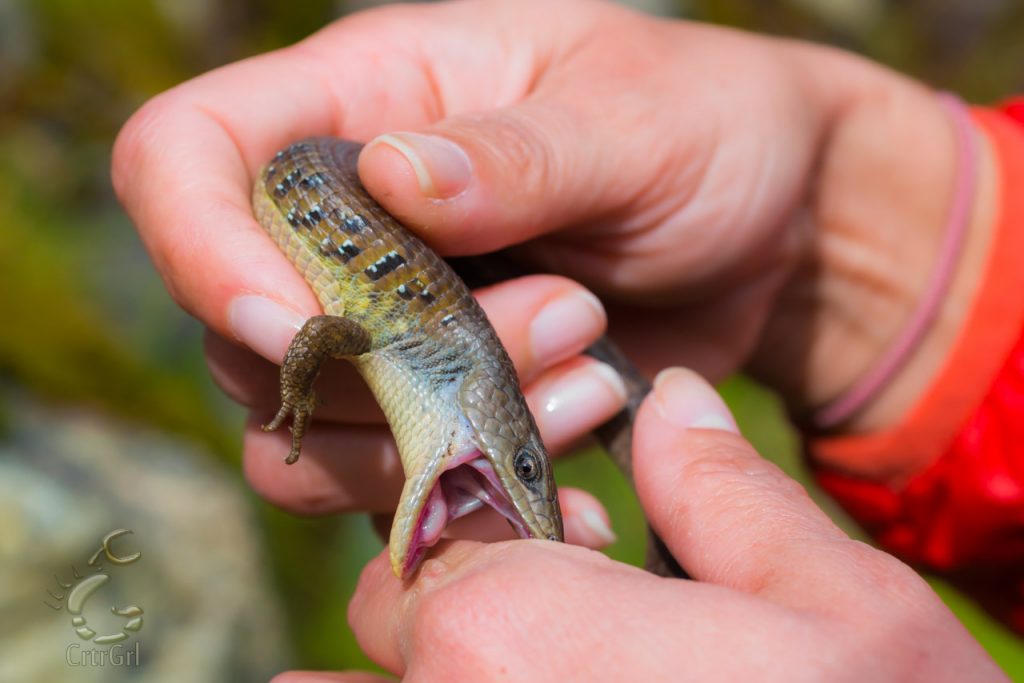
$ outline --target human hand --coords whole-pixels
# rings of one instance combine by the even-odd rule
[[[317,311],[306,287],[248,216],[249,173],[278,146],[295,137],[324,131],[303,118],[316,118],[251,85],[255,72],[270,78],[276,70],[279,88],[297,86],[290,73],[308,62],[310,45],[326,46],[330,42],[322,35],[297,48],[211,74],[155,99],[126,126],[115,151],[115,183],[175,297],[218,333],[208,337],[207,351],[214,376],[230,394],[254,408],[245,443],[246,471],[255,487],[269,499],[297,512],[316,513],[361,510],[384,513],[392,509],[403,481],[395,450],[378,410],[349,367],[332,368],[319,386],[327,405],[317,416],[345,424],[333,430],[318,424],[307,441],[302,460],[292,468],[280,467],[281,436],[262,434],[256,427],[276,397],[276,369],[226,342],[221,336],[233,337],[277,361],[303,318]],[[562,278],[538,276],[491,288],[478,294],[485,309],[503,312],[493,319],[526,385],[527,395],[550,450],[558,452],[620,409],[624,399],[621,381],[606,367],[576,355],[604,331],[605,319],[601,304],[579,286]],[[569,490],[561,495],[568,539],[596,547],[610,540],[605,513],[591,496]],[[306,100],[327,99],[313,73],[308,75]],[[247,95],[261,116],[236,116]],[[331,132],[357,138],[363,134],[348,128]],[[240,158],[256,160],[248,167],[234,163]],[[368,118],[382,118],[379,110]],[[394,68],[407,66],[399,59]]]
[[[216,70],[153,99],[127,124],[115,148],[114,183],[174,297],[213,331],[208,348],[213,374],[230,393],[264,417],[276,399],[276,369],[219,338],[231,339],[276,362],[302,320],[320,311],[307,286],[253,221],[248,200],[253,174],[279,148],[300,137],[328,133],[366,141],[398,129],[367,147],[360,161],[362,180],[381,202],[445,254],[485,251],[535,238],[522,252],[618,300],[672,307],[654,315],[635,307],[620,317],[619,338],[651,368],[682,361],[718,377],[753,358],[756,368],[795,403],[821,402],[858,375],[913,303],[914,283],[928,272],[928,249],[898,230],[902,243],[886,251],[898,274],[893,300],[875,309],[870,338],[851,346],[849,325],[820,325],[828,311],[797,305],[781,311],[774,302],[793,270],[814,270],[820,230],[881,224],[862,208],[884,206],[888,177],[860,155],[863,139],[898,137],[921,150],[885,223],[931,226],[943,209],[932,190],[944,182],[950,163],[941,140],[947,123],[926,91],[884,71],[829,50],[692,24],[655,20],[612,5],[590,2],[491,2],[388,8],[340,20],[298,45]],[[541,430],[556,450],[615,412],[621,404],[620,388],[605,368],[575,355],[604,328],[604,315],[569,281],[547,278],[511,282],[483,301],[527,384],[527,397],[538,413]],[[261,435],[250,419],[245,446],[247,472],[254,486],[274,501],[298,511],[389,510],[401,475],[378,412],[348,367],[321,381],[326,406],[317,414],[338,428],[315,427],[300,463],[283,471],[269,455],[286,452],[284,435]],[[823,288],[848,295],[837,307],[842,315],[857,306],[857,287]],[[546,303],[564,302],[553,326],[536,323]],[[326,446],[349,443],[348,457],[326,457]],[[878,117],[895,129],[878,136]],[[808,341],[808,329],[827,331]],[[860,221],[847,221],[852,205]]]
[[[672,370],[662,374],[637,419],[634,458],[640,499],[656,531],[697,581],[658,578],[589,550],[543,541],[518,541],[486,545],[458,540],[440,548],[405,586],[392,577],[385,553],[367,565],[349,609],[349,620],[363,649],[379,664],[405,681],[681,681],[928,681],[1007,680],[920,577],[896,559],[846,536],[817,508],[799,485],[761,457],[737,434],[733,420],[713,389],[691,371]],[[383,680],[370,675],[293,672],[274,678],[274,683]]]

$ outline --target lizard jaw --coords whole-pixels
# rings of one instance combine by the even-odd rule
[[[421,562],[428,548],[436,543],[449,523],[487,505],[506,518],[521,538],[531,537],[527,524],[510,499],[488,459],[477,450],[473,450],[449,464],[433,486],[421,511],[407,550],[401,573],[402,578],[408,577]]]

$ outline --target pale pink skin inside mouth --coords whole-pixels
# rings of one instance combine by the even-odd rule
[[[520,515],[507,496],[490,462],[477,449],[453,460],[443,472],[431,492],[421,512],[415,532],[411,540],[403,569],[403,576],[408,576],[418,565],[428,548],[439,540],[448,523],[481,508],[486,503],[506,518],[522,538],[529,538],[530,534]]]

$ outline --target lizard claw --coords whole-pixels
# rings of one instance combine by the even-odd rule
[[[294,402],[288,401],[283,402],[281,406],[271,421],[265,425],[261,425],[261,431],[268,432],[277,430],[290,414],[292,418],[291,432],[292,436],[292,444],[289,454],[285,459],[285,464],[293,464],[298,460],[301,448],[301,442],[312,418],[313,411],[319,402],[315,393],[311,392],[300,400]]]
[[[260,425],[261,432],[272,432],[279,428],[290,411],[288,405],[282,405],[269,423]]]

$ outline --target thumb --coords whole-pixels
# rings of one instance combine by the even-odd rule
[[[678,561],[694,578],[756,593],[776,584],[786,585],[808,574],[836,577],[847,570],[822,565],[838,562],[843,553],[832,552],[839,546],[853,543],[810,499],[803,487],[759,455],[741,435],[723,400],[699,375],[686,369],[664,370],[655,381],[655,387],[638,414],[634,436],[634,467],[639,497],[651,523]]]
[[[371,193],[393,214],[444,253],[458,255],[492,251],[586,219],[623,204],[641,187],[640,167],[635,174],[622,172],[623,161],[613,157],[627,152],[599,142],[600,131],[582,128],[570,120],[572,109],[536,97],[512,106],[476,114],[453,116],[419,132],[394,132],[374,138],[363,151],[359,163],[360,176]]]

